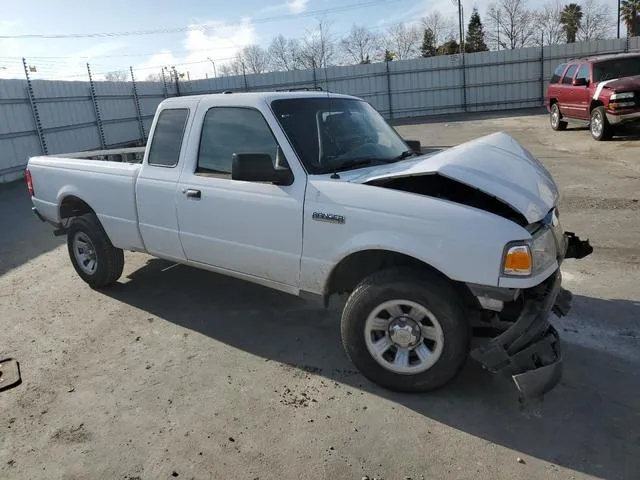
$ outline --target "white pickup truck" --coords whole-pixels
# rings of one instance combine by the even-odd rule
[[[341,321],[342,341],[351,360],[367,378],[392,391],[429,391],[453,380],[469,355],[491,371],[511,374],[523,398],[540,397],[558,383],[562,363],[558,334],[549,321],[550,313],[567,314],[572,295],[561,287],[560,263],[566,258],[581,258],[593,252],[588,242],[562,230],[557,217],[558,188],[543,165],[509,135],[497,133],[441,151],[423,153],[418,141],[406,141],[367,103],[355,97],[319,92],[260,92],[178,97],[164,100],[157,109],[146,148],[32,157],[25,175],[37,217],[54,225],[56,235],[67,235],[69,256],[79,276],[94,289],[115,283],[123,272],[124,250],[135,251],[250,281],[295,295],[311,296],[327,303],[332,294],[348,294]],[[490,338],[472,349],[471,334]]]

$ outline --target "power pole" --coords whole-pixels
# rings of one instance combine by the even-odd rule
[[[462,54],[464,51],[464,47],[463,26],[463,12],[461,0],[458,0],[458,7],[459,23],[460,45],[460,53]]]
[[[620,36],[620,26],[621,6],[621,2],[622,1],[618,0],[617,5],[617,37],[619,40]]]

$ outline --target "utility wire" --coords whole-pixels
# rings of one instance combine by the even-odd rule
[[[207,32],[221,28],[223,28],[218,26],[209,24],[203,24],[199,25],[194,25],[157,29],[114,32],[79,33],[59,34],[29,34],[7,35],[0,35],[0,39],[57,39],[80,38],[95,38],[114,37],[137,36],[178,33],[190,31],[202,31]],[[377,6],[406,0],[373,0],[371,1],[303,12],[295,14],[284,14],[275,16],[259,18],[252,20],[250,24],[262,24],[271,22],[319,15],[346,11],[354,9]],[[241,21],[233,23],[246,23]]]

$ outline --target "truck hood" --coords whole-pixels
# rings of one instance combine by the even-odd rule
[[[386,180],[433,175],[438,175],[480,191],[507,205],[520,214],[530,223],[538,222],[557,204],[559,197],[558,189],[550,174],[541,163],[513,138],[502,131],[470,141],[440,152],[409,159],[392,164],[339,173],[342,179],[349,182],[383,186]]]
[[[640,90],[640,75],[636,75],[638,76],[624,77],[610,80],[602,82],[598,85],[602,84],[603,86],[614,91],[629,91]]]

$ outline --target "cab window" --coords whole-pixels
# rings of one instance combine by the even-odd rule
[[[587,81],[588,83],[589,79],[589,66],[588,64],[584,64],[580,66],[580,67],[577,74],[576,79],[583,79]]]
[[[563,78],[562,84],[571,84],[577,69],[577,65],[571,65],[567,70]]]
[[[185,128],[190,110],[183,108],[169,108],[163,110],[159,115],[152,139],[148,157],[148,164],[153,166],[166,167],[175,167],[178,163],[184,135]]]
[[[559,82],[565,69],[567,64],[563,63],[564,64],[561,64],[556,68],[550,81],[550,83],[554,84]]]
[[[269,154],[275,165],[278,154],[278,144],[265,119],[259,111],[244,107],[213,107],[206,112],[204,119],[200,142],[196,174],[210,174],[226,176],[230,177],[231,173],[233,154],[247,153],[258,154]]]

